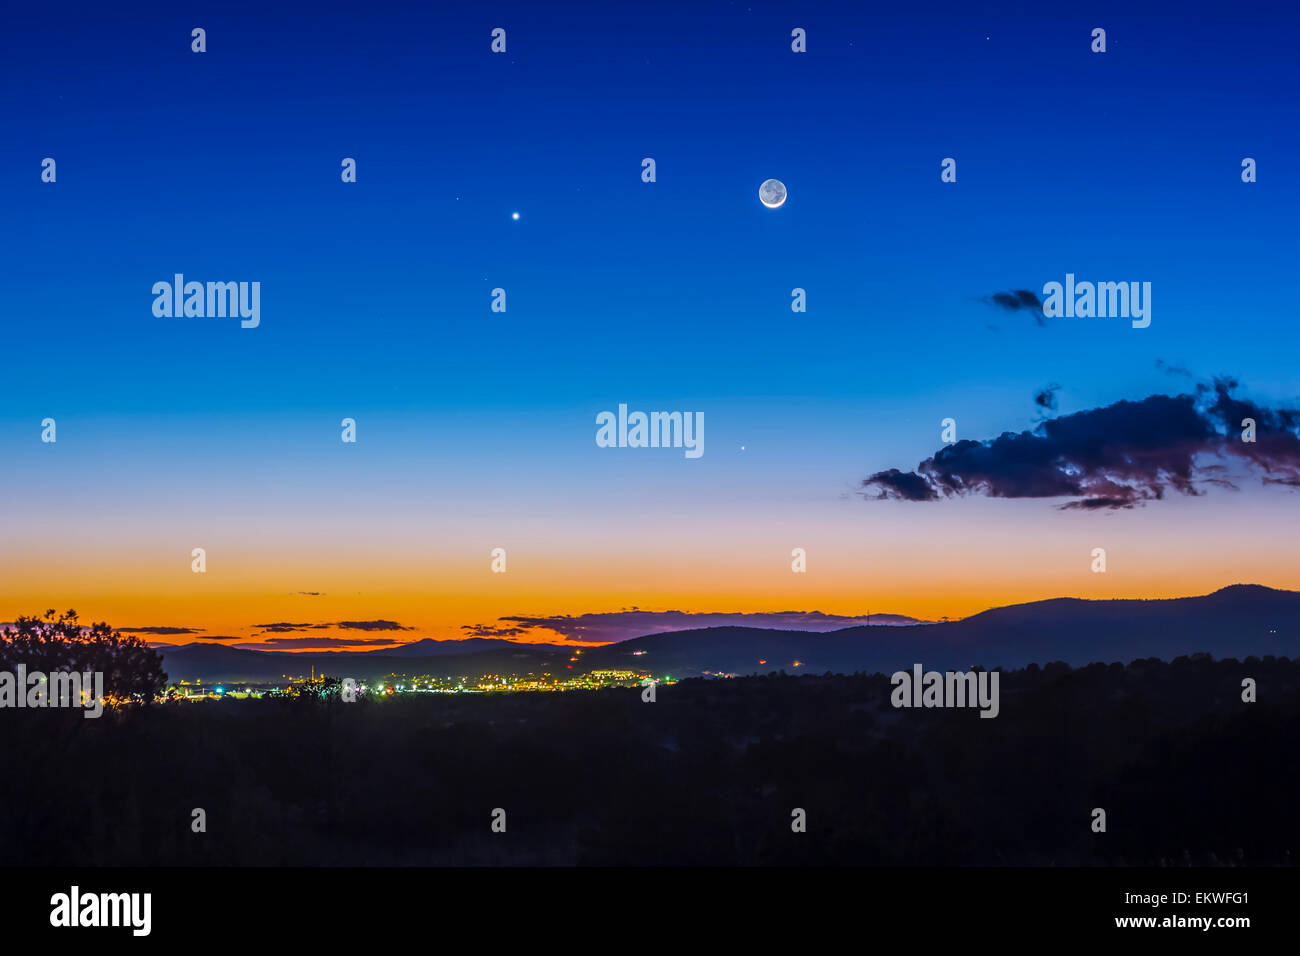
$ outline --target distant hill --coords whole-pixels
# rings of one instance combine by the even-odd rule
[[[295,653],[256,651],[198,642],[160,650],[169,681],[201,680],[207,683],[265,682],[314,673],[372,681],[392,673],[422,674],[452,676],[542,670],[565,670],[571,651],[550,645],[537,646],[515,645],[470,653],[438,653],[422,656],[398,656],[390,652],[347,653],[343,652]]]
[[[1204,596],[1162,600],[1088,600],[1063,598],[993,609],[959,621],[906,627],[854,627],[823,633],[728,627],[675,632],[644,637],[584,652],[580,661],[584,669],[643,667],[659,675],[690,676],[706,672],[750,674],[781,670],[810,673],[872,671],[889,673],[918,663],[938,669],[964,669],[973,665],[1014,667],[1060,660],[1075,665],[1156,657],[1167,659],[1204,651],[1218,658],[1272,655],[1294,657],[1300,655],[1300,593],[1240,584]]]
[[[893,626],[900,627],[913,626],[930,622],[904,615],[883,613],[870,615],[870,626]]]
[[[537,671],[580,673],[601,669],[643,669],[660,676],[687,677],[704,673],[893,672],[920,663],[928,669],[964,669],[974,665],[1012,667],[1061,661],[1074,665],[1155,657],[1167,660],[1204,651],[1216,657],[1300,656],[1300,592],[1238,584],[1204,596],[1162,600],[1090,600],[1061,598],[993,609],[956,622],[852,627],[825,633],[740,627],[717,627],[655,634],[584,651],[569,670],[570,648],[481,639],[458,641],[419,641],[397,651],[294,653],[252,651],[198,642],[161,651],[170,680],[262,681],[311,672],[370,680],[395,672],[459,675]]]
[[[366,655],[377,656],[411,658],[447,655],[462,655],[490,651],[518,652],[522,650],[549,653],[569,652],[569,648],[554,644],[517,642],[499,638],[436,639],[426,638],[391,649],[359,652]]]

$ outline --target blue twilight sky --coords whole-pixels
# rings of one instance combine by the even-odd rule
[[[397,526],[403,510],[537,518],[601,508],[602,521],[653,520],[633,500],[699,519],[723,503],[750,503],[739,524],[844,500],[865,475],[933,455],[942,417],[955,416],[963,439],[1032,427],[1035,391],[1057,382],[1062,414],[1180,389],[1224,373],[1263,403],[1290,403],[1298,393],[1297,12],[1279,5],[726,3],[162,3],[9,7],[4,26],[0,260],[7,384],[0,399],[0,484],[15,550],[40,532],[26,505],[82,526],[111,512],[140,527],[158,507],[201,518],[205,503],[248,506],[248,526],[365,496]],[[1082,279],[1152,282],[1151,328],[1113,319],[1033,321],[981,299],[1062,279],[1068,271]],[[705,412],[705,458],[600,454],[593,416],[619,405]],[[232,319],[154,318],[152,284],[180,272],[189,280],[261,281],[261,327],[248,331]],[[770,176],[788,185],[785,207],[764,209],[756,190]],[[35,439],[45,416],[59,421],[59,467]],[[361,441],[340,460],[341,418],[357,418]],[[1258,183],[1240,181],[1242,157],[1258,160]],[[489,52],[492,28],[507,29],[507,53]],[[357,159],[358,183],[340,182],[342,158]],[[942,158],[957,159],[957,183],[940,183]],[[508,312],[489,311],[492,288],[507,289]],[[791,313],[792,288],[807,289],[808,313]],[[807,54],[790,51],[792,28],[807,29]],[[207,53],[191,53],[191,28],[207,30]],[[57,183],[40,182],[42,158],[57,160]],[[1090,52],[1092,28],[1107,30],[1107,52]],[[642,158],[657,160],[657,182],[641,182]],[[1161,372],[1156,360],[1191,370],[1192,379]]]

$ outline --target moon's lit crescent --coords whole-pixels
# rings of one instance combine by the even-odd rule
[[[781,181],[774,179],[768,179],[761,184],[759,191],[759,197],[764,206],[771,208],[777,208],[784,204],[788,195],[785,185]]]

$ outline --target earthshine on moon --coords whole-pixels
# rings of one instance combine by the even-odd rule
[[[788,195],[785,185],[781,181],[774,179],[768,179],[761,184],[759,191],[759,197],[764,206],[771,208],[777,208],[784,204]]]

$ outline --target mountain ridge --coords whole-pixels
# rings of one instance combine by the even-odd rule
[[[1061,661],[1072,665],[1207,653],[1215,657],[1300,656],[1300,592],[1250,585],[1234,585],[1200,596],[1154,599],[1055,598],[990,609],[960,620],[907,626],[861,625],[825,632],[725,626],[652,634],[586,650],[569,666],[573,647],[501,642],[501,646],[456,653],[454,647],[425,655],[403,655],[389,651],[351,652],[302,652],[258,651],[197,642],[161,651],[171,679],[261,680],[310,671],[371,679],[391,673],[465,674],[538,671],[579,674],[599,669],[635,669],[663,676],[684,677],[705,674],[749,674],[775,671],[824,673],[893,672],[920,663],[929,668],[1012,667]]]

